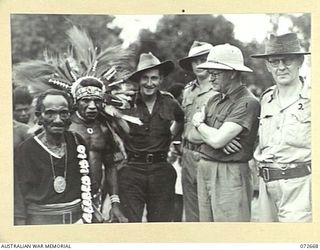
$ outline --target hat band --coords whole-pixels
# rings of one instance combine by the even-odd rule
[[[284,54],[297,53],[301,53],[301,48],[299,44],[297,43],[293,43],[291,44],[274,44],[267,46],[266,53],[267,54]]]
[[[188,57],[195,56],[199,55],[198,54],[202,55],[201,54],[209,53],[211,48],[214,46],[207,44],[209,45],[204,45],[192,48],[189,52],[188,55]]]
[[[237,70],[235,68],[230,66],[230,65],[223,63],[222,63],[218,61],[210,60],[207,62],[212,63],[221,64],[221,65],[231,68],[233,70]]]
[[[102,89],[99,88],[94,86],[85,86],[87,87],[82,87],[77,90],[75,94],[75,99],[78,100],[84,97],[90,96],[94,96],[98,97],[102,99],[103,97],[103,93]]]

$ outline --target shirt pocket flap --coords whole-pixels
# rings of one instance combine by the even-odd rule
[[[159,113],[160,118],[162,118],[164,120],[168,120],[170,121],[175,120],[174,114],[172,110],[168,108],[164,109],[161,109]]]
[[[311,122],[311,116],[310,112],[300,112],[298,113],[292,113],[291,116],[298,121],[302,123],[307,123]]]
[[[218,114],[217,116],[216,114],[216,118],[219,122],[223,123],[225,120],[227,116],[227,114]]]

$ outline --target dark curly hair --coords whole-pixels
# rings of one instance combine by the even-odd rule
[[[17,87],[13,90],[13,108],[15,108],[15,105],[20,104],[27,105],[31,105],[33,100],[33,98],[29,91],[27,87],[21,86]]]
[[[39,96],[36,103],[35,112],[36,116],[39,116],[41,112],[41,110],[43,106],[43,100],[44,100],[46,96],[51,95],[61,96],[65,98],[67,101],[69,110],[72,111],[73,107],[73,100],[71,96],[72,95],[70,95],[64,91],[55,89],[50,89],[46,91]]]

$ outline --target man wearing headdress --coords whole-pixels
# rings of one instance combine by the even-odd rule
[[[174,69],[174,65],[172,61],[166,61],[162,62],[150,52],[141,54],[138,64],[137,70],[128,78],[139,85],[139,91],[133,107],[125,112],[129,114],[140,118],[142,125],[130,124],[130,133],[124,137],[124,143],[128,158],[123,167],[119,172],[119,183],[121,203],[123,211],[130,222],[141,222],[145,205],[147,212],[147,220],[150,222],[167,222],[172,221],[173,217],[176,174],[172,165],[167,162],[167,155],[172,136],[182,129],[184,114],[178,103],[171,95],[160,92],[159,88],[165,77]]]
[[[99,112],[101,112],[103,103],[104,85],[98,78],[92,77],[84,77],[78,79],[73,86],[73,94],[75,102],[76,110],[71,119],[72,123],[69,130],[76,132],[82,136],[86,142],[89,155],[89,159],[92,183],[92,191],[96,200],[95,204],[98,210],[101,208],[106,194],[105,190],[107,190],[110,195],[112,207],[110,213],[110,221],[127,222],[126,218],[122,214],[119,207],[120,201],[118,194],[117,171],[114,161],[115,144],[111,133],[107,125],[98,120]]]
[[[210,83],[214,86],[218,86],[220,94],[212,97],[208,102],[205,108],[195,113],[192,119],[194,127],[191,133],[191,137],[196,141],[202,142],[199,150],[201,157],[199,162],[197,179],[198,183],[198,197],[199,203],[200,221],[205,222],[211,221],[222,222],[233,222],[250,221],[251,215],[251,206],[252,190],[250,180],[250,172],[248,161],[252,159],[258,128],[258,117],[260,110],[260,106],[258,101],[242,82],[241,77],[242,72],[252,72],[251,69],[244,65],[244,59],[241,50],[235,46],[228,44],[221,44],[212,48],[207,58],[206,62],[197,66],[198,68],[207,69],[210,75]],[[243,148],[232,154],[227,154],[223,148],[237,136]]]
[[[183,197],[186,219],[187,222],[199,222],[198,196],[197,191],[197,173],[200,157],[198,150],[201,144],[195,142],[190,139],[190,132],[193,127],[192,120],[193,115],[202,108],[213,95],[217,94],[216,90],[209,81],[209,74],[207,70],[197,68],[198,65],[205,62],[210,50],[213,46],[211,44],[204,42],[194,41],[189,51],[188,56],[179,60],[179,64],[185,71],[193,73],[195,75],[196,79],[188,83],[184,89],[183,96],[182,107],[185,113],[184,130],[182,136],[182,177]]]
[[[312,222],[311,195],[311,111],[310,86],[300,75],[300,70],[304,61],[304,55],[311,53],[302,51],[296,32],[282,35],[278,36],[272,34],[266,42],[265,53],[253,55],[251,57],[264,59],[268,70],[271,74],[276,84],[265,91],[261,97],[261,108],[259,134],[259,144],[254,155],[257,162],[260,178],[258,207],[259,205],[259,220],[266,222]]]
[[[72,101],[69,95],[63,91],[52,89],[46,91],[38,97],[35,112],[38,119],[38,123],[43,126],[43,131],[23,142],[17,150],[15,157],[15,179],[21,192],[22,203],[15,203],[15,224],[69,224],[79,222],[82,217],[87,223],[91,222],[92,212],[90,186],[90,180],[85,148],[83,140],[80,136],[67,131],[70,124],[70,112],[72,108]]]
[[[105,122],[106,126],[103,126],[97,119],[99,112],[102,108],[104,94],[108,95],[111,103],[113,99],[111,94],[105,94],[104,86],[109,86],[109,83],[119,84],[124,75],[129,72],[129,60],[125,60],[131,53],[123,50],[118,46],[109,47],[104,49],[96,49],[91,39],[84,30],[81,30],[74,26],[67,33],[72,49],[63,55],[55,56],[47,51],[44,55],[44,61],[38,60],[33,60],[21,63],[15,67],[14,79],[19,83],[32,88],[34,93],[42,93],[49,88],[53,88],[64,89],[66,95],[70,90],[75,102],[77,108],[76,112],[71,119],[73,123],[70,130],[77,132],[83,136],[89,148],[88,153],[90,160],[90,166],[82,164],[85,173],[90,167],[92,178],[92,187],[89,191],[93,193],[95,201],[99,200],[100,195],[100,190],[106,186],[102,180],[102,164],[104,165],[112,203],[111,220],[127,221],[118,208],[120,200],[118,195],[116,170],[113,164],[113,153],[112,149],[114,142],[115,133],[111,136],[109,122],[115,122],[116,118],[110,113],[108,117],[111,121]],[[65,119],[64,123],[70,122],[70,114],[60,114],[60,119],[64,115]],[[97,205],[96,211],[99,211],[100,201],[92,205]],[[42,119],[42,113],[38,111],[38,117]],[[53,118],[58,117],[53,109]],[[99,217],[103,220],[101,213],[97,213]],[[68,112],[71,112],[71,106],[68,106]],[[102,115],[106,116],[108,112],[104,109],[105,113]]]

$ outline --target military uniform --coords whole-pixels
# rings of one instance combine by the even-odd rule
[[[182,107],[185,113],[185,117],[184,130],[182,137],[182,163],[181,161],[182,169],[182,179],[183,195],[185,210],[186,217],[186,221],[195,222],[199,221],[198,195],[197,192],[197,169],[199,164],[200,156],[197,151],[201,144],[196,144],[189,140],[190,132],[193,128],[192,119],[193,115],[198,111],[200,111],[203,106],[207,104],[208,100],[218,92],[213,91],[211,84],[204,88],[200,90],[199,83],[195,80],[186,85],[183,95]]]
[[[119,171],[119,185],[122,210],[130,222],[141,222],[145,204],[147,211],[147,222],[167,222],[172,221],[173,217],[175,186],[176,174],[172,165],[167,162],[167,156],[171,139],[171,134],[170,127],[172,121],[183,122],[184,114],[179,104],[170,95],[158,91],[157,98],[151,115],[147,107],[140,94],[138,94],[135,107],[124,111],[126,114],[138,117],[143,123],[143,125],[129,123],[130,128],[130,132],[124,136],[124,143],[128,158],[124,165]]]
[[[256,151],[254,156],[258,163],[260,178],[259,202],[260,220],[265,221],[300,222],[310,222],[312,218],[311,211],[311,110],[310,87],[304,82],[303,87],[294,102],[282,108],[279,102],[278,91],[276,86],[271,87],[264,92],[261,98],[261,109],[259,133],[259,146]]]

